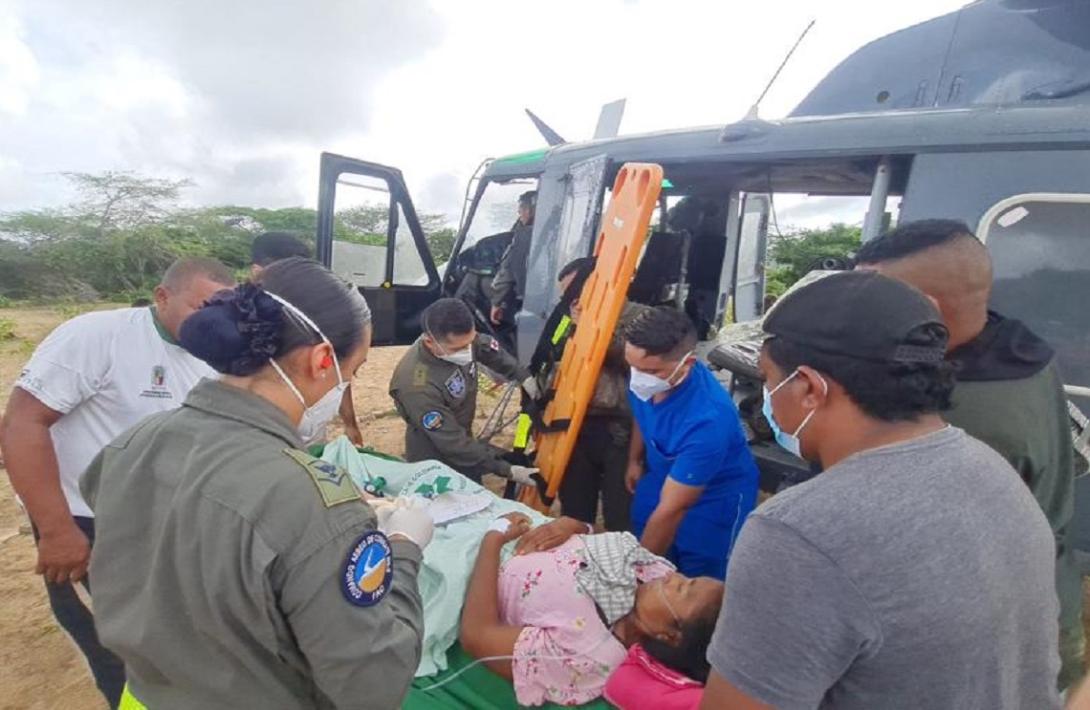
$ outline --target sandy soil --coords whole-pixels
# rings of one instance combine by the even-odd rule
[[[53,619],[41,580],[34,574],[35,548],[23,512],[17,504],[5,472],[0,478],[0,708],[6,710],[101,709],[106,707],[78,650]],[[404,425],[387,393],[388,380],[405,347],[375,348],[353,386],[355,404],[366,444],[382,451],[400,455],[403,449]],[[61,308],[0,309],[0,319],[14,320],[16,338],[0,342],[0,412],[6,404],[11,386],[37,343],[74,312]],[[496,394],[484,390],[478,401],[478,426],[482,424],[497,400]],[[333,426],[329,435],[340,433]]]

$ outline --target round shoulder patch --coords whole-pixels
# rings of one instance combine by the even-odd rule
[[[421,424],[425,430],[432,431],[438,430],[442,426],[443,422],[442,414],[439,411],[433,410],[425,413],[421,418]]]
[[[362,607],[368,607],[377,604],[390,590],[393,571],[392,551],[388,540],[384,534],[376,530],[365,533],[349,551],[341,579],[342,592],[349,603]]]

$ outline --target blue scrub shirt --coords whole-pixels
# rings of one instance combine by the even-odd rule
[[[667,476],[684,485],[704,487],[702,495],[685,514],[667,556],[685,576],[709,576],[724,580],[728,557],[742,524],[755,505],[758,485],[758,471],[744,435],[736,408],[729,394],[703,363],[697,362],[687,377],[660,403],[643,402],[628,392],[632,410],[645,445],[646,472],[636,487],[631,509],[633,533],[639,538],[658,503]]]

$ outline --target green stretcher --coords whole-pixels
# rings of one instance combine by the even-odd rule
[[[427,691],[423,689],[443,681],[471,664],[474,660],[456,644],[447,653],[448,669],[437,675],[415,679],[402,706],[402,710],[464,710],[469,707],[475,710],[512,710],[524,707],[517,702],[512,684],[489,670],[482,664],[473,667],[448,684],[434,690]],[[614,707],[604,700],[600,699],[577,707],[587,710],[610,710]],[[566,707],[554,704],[546,704],[540,707],[548,709]]]

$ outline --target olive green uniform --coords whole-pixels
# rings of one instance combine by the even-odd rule
[[[525,225],[520,222],[513,227],[513,239],[501,259],[492,283],[492,305],[512,311],[508,318],[520,306],[524,296],[528,270],[528,260],[533,229],[533,224]]]
[[[437,459],[478,482],[486,472],[509,478],[511,465],[501,458],[502,450],[472,436],[472,425],[476,411],[478,363],[506,379],[522,382],[530,374],[489,335],[479,334],[473,344],[474,362],[462,367],[441,359],[431,353],[420,338],[405,354],[394,371],[389,390],[399,413],[406,423],[405,458],[410,461]]]
[[[105,448],[89,467],[80,488],[97,517],[97,538],[91,560],[97,629],[102,642],[125,661],[131,693],[152,710],[179,708],[393,708],[399,706],[419,663],[423,630],[422,606],[416,582],[422,552],[412,543],[398,539],[376,548],[375,516],[344,471],[303,454],[296,428],[282,412],[261,397],[208,379],[192,390],[181,409],[147,419]],[[361,598],[350,596],[363,586],[371,590]]]

